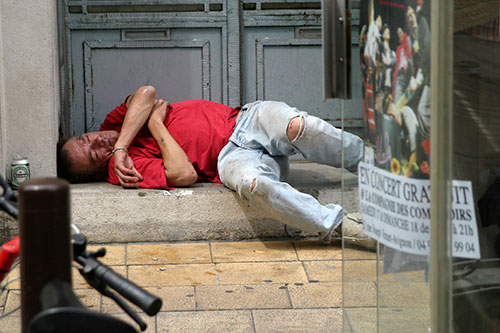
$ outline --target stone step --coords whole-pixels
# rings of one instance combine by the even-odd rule
[[[120,187],[105,183],[71,184],[72,220],[88,238],[90,242],[101,243],[128,242],[173,241],[218,240],[231,240],[286,237],[288,233],[283,224],[276,221],[260,212],[258,207],[250,207],[247,201],[240,199],[237,194],[220,184],[198,183],[191,187],[169,191],[144,189],[132,190],[125,190]],[[347,212],[357,211],[358,205],[356,176],[344,170],[305,161],[292,161],[289,176],[287,182],[299,190],[314,196],[322,203],[341,203]],[[17,232],[15,222],[8,221],[3,214],[0,219],[4,225],[2,236],[4,240],[11,239]],[[345,187],[342,192],[342,181]]]

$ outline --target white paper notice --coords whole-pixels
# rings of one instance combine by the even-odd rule
[[[358,170],[359,193],[364,232],[381,243],[392,248],[409,253],[423,255],[428,255],[430,250],[430,180],[412,179],[396,175],[366,163],[360,163]],[[480,259],[480,252],[471,183],[467,181],[453,181],[452,226],[453,238],[452,250],[455,257]]]

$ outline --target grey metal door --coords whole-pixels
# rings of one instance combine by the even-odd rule
[[[173,102],[188,99],[207,99],[234,106],[258,99],[281,100],[338,125],[340,121],[340,101],[322,102],[321,30],[321,2],[316,0],[287,1],[281,0],[86,0],[59,0],[61,67],[61,77],[63,96],[62,133],[68,136],[97,129],[107,113],[120,103],[140,85],[149,84],[156,86],[159,96]],[[358,96],[346,106],[345,126],[354,128],[362,126],[360,101],[359,65],[353,63],[353,95]],[[357,2],[353,2],[353,25],[356,32],[358,21]]]

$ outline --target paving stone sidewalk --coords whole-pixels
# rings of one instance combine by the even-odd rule
[[[142,316],[148,325],[147,332],[376,332],[376,255],[372,252],[354,249],[345,249],[343,254],[340,244],[326,246],[314,240],[282,241],[263,241],[106,244],[107,254],[102,261],[109,265],[115,270],[164,299],[160,314],[154,317]],[[106,313],[131,321],[116,304],[89,287],[74,268],[73,275],[73,286],[80,299],[89,309]],[[20,283],[16,280],[0,298],[0,313],[8,312],[18,306],[20,301]],[[20,310],[0,321],[0,332],[20,332]],[[392,286],[395,294],[406,291],[398,281],[388,280],[386,285]],[[386,299],[387,307],[401,307],[399,298]],[[426,287],[419,285],[419,278],[410,279],[412,288],[421,288],[424,295]],[[395,315],[419,315],[414,311],[410,312],[399,309]],[[426,297],[419,297],[422,308],[426,305]],[[343,296],[345,314],[343,326],[342,303]],[[10,273],[9,277],[19,275],[19,270]],[[93,245],[89,248],[97,249],[102,246]]]

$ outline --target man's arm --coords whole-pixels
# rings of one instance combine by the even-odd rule
[[[161,99],[154,103],[154,106],[148,121],[148,127],[156,141],[161,151],[168,185],[177,187],[188,186],[194,183],[199,178],[192,164],[189,160],[186,154],[180,146],[171,135],[163,123],[165,116],[168,102],[166,102]]]
[[[130,144],[144,124],[150,115],[155,99],[156,94],[154,86],[142,86],[132,95],[127,99],[127,112],[118,139],[114,145],[115,151],[115,172],[122,186],[134,188],[138,187],[138,182],[142,181],[143,177],[135,168],[132,160],[128,154],[127,150]]]

